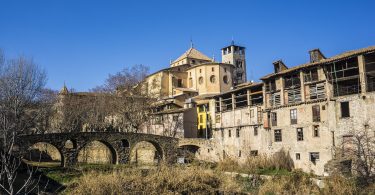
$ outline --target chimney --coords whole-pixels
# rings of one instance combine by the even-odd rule
[[[310,57],[310,63],[318,62],[324,59],[326,59],[326,58],[319,49],[319,48],[315,49],[309,51]]]
[[[273,62],[274,68],[274,73],[277,73],[287,69],[289,68],[284,64],[282,60],[281,59]]]

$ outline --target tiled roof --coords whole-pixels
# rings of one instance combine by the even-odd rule
[[[334,56],[330,58],[324,59],[318,62],[311,63],[307,63],[300,65],[281,71],[277,73],[272,73],[265,76],[261,78],[262,80],[270,78],[275,76],[280,75],[287,73],[303,68],[309,67],[326,64],[334,62],[340,60],[342,60],[355,56],[368,53],[375,52],[375,46],[370,46],[370,47],[354,50],[345,52],[341,54]]]
[[[204,60],[211,61],[212,59],[208,57],[199,51],[192,47],[188,50],[173,62],[172,63],[178,62],[179,61],[185,58],[189,58],[200,59]]]

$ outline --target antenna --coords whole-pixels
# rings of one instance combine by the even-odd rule
[[[232,34],[232,38],[231,45],[234,45],[234,36]]]
[[[190,37],[190,48],[194,48],[194,44],[193,43],[192,37]]]

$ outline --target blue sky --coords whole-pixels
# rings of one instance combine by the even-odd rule
[[[149,66],[152,72],[169,66],[169,60],[176,58],[189,48],[191,36],[196,48],[209,56],[215,55],[220,60],[220,49],[230,43],[233,36],[235,42],[247,48],[248,79],[258,80],[262,76],[272,71],[272,62],[277,59],[282,59],[289,67],[308,62],[308,49],[319,48],[328,57],[349,50],[375,45],[375,1],[317,0],[313,1],[295,0],[272,1],[268,0],[257,1],[243,0],[230,1],[212,0],[191,0],[187,1],[173,0],[100,1],[90,0],[85,1],[71,0],[52,1],[48,0],[0,0],[0,46],[8,57],[23,55],[33,58],[35,62],[46,70],[49,78],[47,88],[60,89],[65,81],[69,88],[74,88],[79,91],[85,91],[103,83],[108,74],[118,72],[124,67],[136,64],[144,64]]]

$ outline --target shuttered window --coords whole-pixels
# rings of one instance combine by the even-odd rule
[[[320,106],[318,105],[314,105],[313,107],[312,105],[312,110],[313,122],[320,122],[321,118],[320,120]]]

